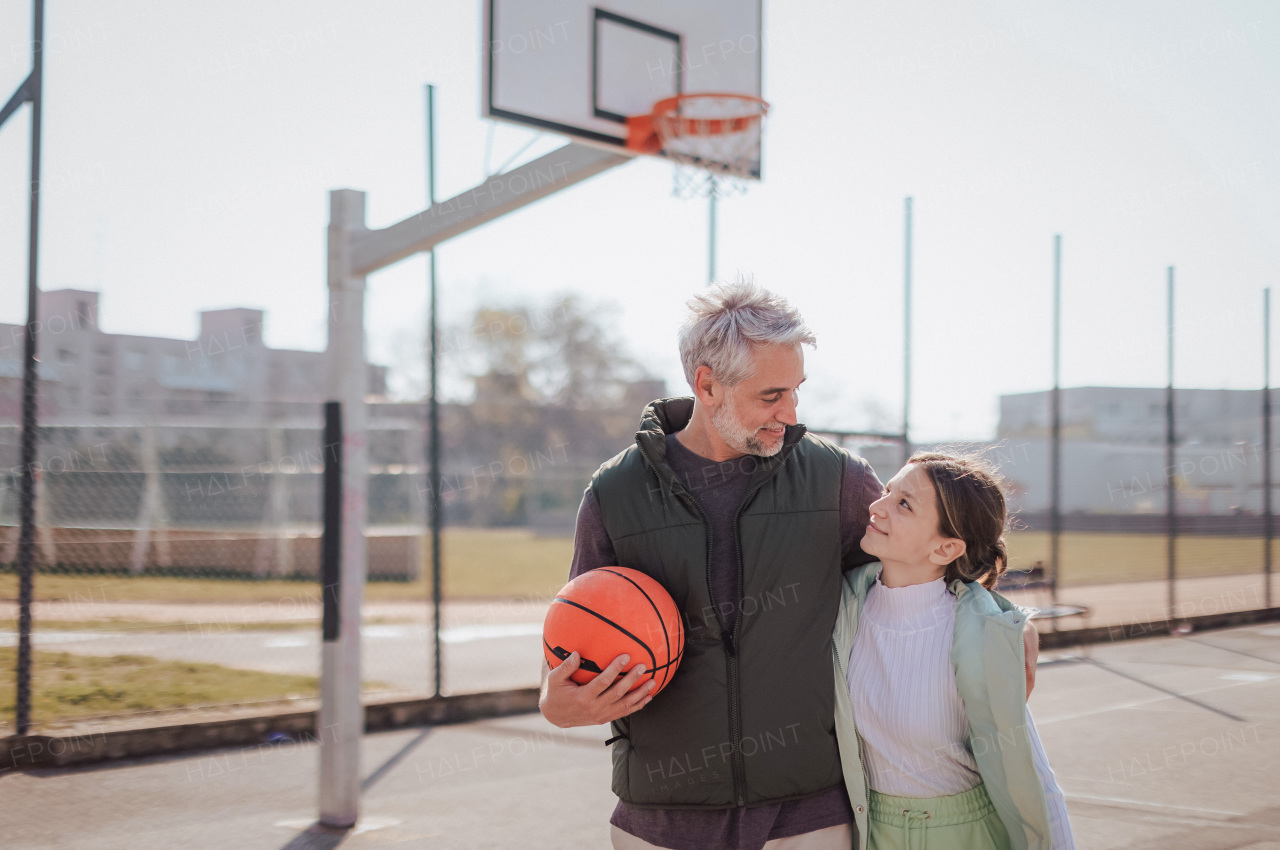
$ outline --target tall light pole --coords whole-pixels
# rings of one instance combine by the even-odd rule
[[[1272,465],[1271,443],[1272,439],[1271,427],[1270,370],[1270,288],[1265,288],[1264,293],[1263,317],[1264,345],[1264,378],[1262,411],[1263,419],[1263,510],[1264,532],[1264,585],[1265,607],[1272,607],[1271,575],[1272,571]]]
[[[37,401],[38,369],[36,332],[38,325],[38,296],[37,273],[42,100],[43,31],[44,13],[43,0],[33,1],[32,71],[0,111],[0,126],[24,103],[31,103],[31,127],[29,197],[29,217],[28,314],[24,334],[21,434],[20,525],[18,555],[19,594],[18,637],[16,668],[15,722],[17,734],[26,735],[30,725],[31,631],[31,606],[33,594],[35,516],[35,470],[37,450]]]
[[[1176,543],[1178,531],[1176,509],[1176,481],[1175,477],[1176,449],[1175,409],[1174,400],[1174,266],[1167,268],[1167,362],[1168,380],[1166,392],[1166,476],[1167,480],[1166,503],[1166,513],[1168,530],[1167,575],[1168,615],[1171,621],[1174,616],[1176,597],[1175,589],[1176,573]]]
[[[438,697],[442,692],[442,657],[440,637],[442,588],[441,583],[441,524],[442,520],[440,454],[440,439],[437,372],[438,364],[438,332],[436,266],[435,248],[428,253],[429,273],[428,287],[429,293],[428,326],[429,330],[428,473],[429,512],[431,537],[432,597],[433,611],[433,652],[434,692]],[[435,205],[435,144],[434,121],[434,86],[426,85],[426,128],[428,147],[426,165],[428,210]]]
[[[1050,527],[1051,543],[1050,562],[1051,574],[1050,581],[1051,605],[1056,608],[1058,583],[1060,568],[1061,505],[1061,400],[1060,377],[1060,308],[1061,276],[1061,234],[1056,234],[1054,239],[1053,298],[1053,353],[1052,357],[1053,383],[1051,398],[1050,497]],[[1056,618],[1051,618],[1054,630],[1056,630]]]
[[[911,373],[912,309],[912,197],[906,197],[904,208],[904,371],[902,433],[904,466],[911,453],[910,432]]]

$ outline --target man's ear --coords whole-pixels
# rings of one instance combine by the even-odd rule
[[[930,552],[929,558],[930,562],[936,565],[945,567],[963,555],[967,548],[964,540],[957,538],[942,538],[940,543]]]
[[[718,406],[723,399],[724,388],[715,378],[710,367],[703,365],[698,368],[694,375],[693,389],[697,400],[704,405],[712,407]]]

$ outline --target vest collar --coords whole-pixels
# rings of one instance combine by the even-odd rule
[[[675,474],[667,462],[666,437],[684,429],[692,419],[695,401],[694,397],[675,397],[655,400],[647,406],[641,418],[640,429],[636,434],[636,441],[643,455],[666,486],[679,490]],[[786,459],[807,432],[806,426],[799,424],[785,426],[783,447],[776,455],[766,458],[760,458],[754,482],[771,476]]]

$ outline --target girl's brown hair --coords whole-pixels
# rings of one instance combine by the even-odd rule
[[[966,543],[966,552],[945,567],[944,577],[948,586],[956,579],[978,582],[992,590],[1009,563],[1004,535],[1007,529],[1007,508],[1000,477],[992,465],[980,457],[919,451],[909,458],[908,463],[919,465],[929,474],[936,492],[940,535],[960,539]]]

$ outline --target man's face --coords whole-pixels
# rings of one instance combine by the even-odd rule
[[[800,344],[790,345],[767,345],[756,349],[753,356],[754,369],[751,376],[736,386],[724,388],[724,400],[711,414],[711,423],[727,446],[740,453],[766,457],[777,454],[782,449],[785,426],[797,424],[798,386],[805,381],[803,352]]]

